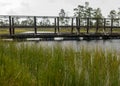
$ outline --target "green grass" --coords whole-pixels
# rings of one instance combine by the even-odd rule
[[[4,28],[0,28],[0,34],[9,34],[9,29]],[[20,33],[28,31],[32,30],[31,29],[27,30],[29,29],[17,29],[19,28],[15,29],[15,33]]]
[[[33,44],[32,45],[28,45],[23,43],[19,44],[15,42],[4,42],[0,41],[0,86],[120,86],[120,58],[118,54],[114,51],[107,50],[103,50],[98,47],[92,50],[89,50],[83,46],[81,47],[80,51],[76,51],[72,48],[71,47],[67,48],[62,48],[61,46],[57,45],[52,48],[48,47],[44,47]]]
[[[30,31],[34,31],[34,28],[15,28],[15,34],[18,34],[24,32]],[[54,32],[55,29],[53,28],[37,28],[37,31],[41,31]],[[0,34],[9,34],[9,29],[4,28],[0,28]],[[62,32],[71,33],[71,28],[60,28],[59,30],[62,34]],[[120,32],[119,28],[113,28],[113,33],[120,33]],[[85,28],[81,28],[80,31],[80,33],[87,33],[87,29]],[[96,29],[94,28],[90,28],[89,31],[89,33],[95,33],[96,31]],[[99,28],[98,31],[98,33],[104,33],[104,32],[103,28]],[[110,33],[110,28],[106,28],[106,33]],[[74,28],[73,31],[75,34],[77,32],[76,28]]]

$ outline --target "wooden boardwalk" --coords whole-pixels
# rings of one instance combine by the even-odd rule
[[[85,40],[83,39],[87,40],[100,39],[120,39],[120,34],[115,33],[113,34],[105,34],[107,35],[103,34],[77,34],[79,35],[75,34],[72,34],[68,33],[70,34],[66,33],[59,34],[51,33],[42,33],[40,34],[21,34],[7,35],[8,34],[4,35],[0,35],[1,38],[8,39],[12,39],[10,38],[15,39],[19,39],[34,38],[41,38],[43,40],[54,40],[54,38],[61,38],[62,36],[63,40],[65,39],[66,40],[82,40],[80,39]]]
[[[47,17],[39,16],[8,16],[2,15],[4,16],[0,16],[0,28],[8,28],[7,30],[9,31],[8,34],[2,34],[1,33],[0,38],[9,38],[18,39],[35,38],[39,38],[52,39],[56,37],[62,37],[66,39],[81,39],[79,38],[88,39],[114,39],[112,38],[119,39],[120,37],[120,19],[116,19],[102,18],[104,19],[98,18],[87,18],[69,17],[64,17],[63,19],[69,23],[63,24],[62,25],[61,18],[62,17],[57,17],[45,16]],[[33,28],[34,33],[19,33],[19,34],[15,32],[16,28],[22,29],[23,28],[29,29],[27,28]],[[38,28],[53,28],[53,33],[38,33]],[[68,27],[70,30],[70,32],[64,32],[60,32],[61,27],[62,28],[66,28],[66,31]],[[81,32],[81,29],[84,28],[86,32]],[[104,32],[99,32],[99,29],[101,29],[101,27]],[[114,31],[113,33],[114,29],[118,30],[115,33]],[[90,31],[93,27],[94,29],[94,31]],[[45,23],[45,20],[47,21],[49,20],[49,22]],[[26,18],[27,19],[23,21],[24,18]],[[108,32],[105,32],[109,30],[109,34]],[[51,22],[50,20],[48,19],[51,19]],[[44,21],[44,22],[40,22],[42,21]],[[5,19],[7,20],[4,20]],[[41,18],[41,21],[40,20]],[[19,23],[20,22],[22,23]],[[47,24],[48,23],[50,24]]]

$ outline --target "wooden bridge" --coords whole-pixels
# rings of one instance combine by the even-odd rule
[[[35,38],[50,39],[54,39],[56,37],[63,37],[65,39],[111,39],[116,38],[114,39],[120,38],[120,19],[116,18],[117,19],[103,18],[87,18],[69,17],[65,17],[47,16],[11,16],[1,15],[0,18],[0,38],[9,38],[18,39]],[[16,28],[23,29],[23,28],[29,31],[30,29],[28,28],[32,28],[33,32],[34,33],[16,33]],[[53,33],[49,32],[40,33],[39,28],[48,28],[49,31],[49,28],[52,28],[52,32]],[[8,33],[3,34],[2,31],[4,30],[8,30]],[[61,29],[63,28],[65,29],[62,33]],[[44,32],[44,29],[43,30]]]

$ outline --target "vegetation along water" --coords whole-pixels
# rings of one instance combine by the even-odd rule
[[[5,42],[1,41],[0,44],[0,85],[3,86],[120,86],[120,55],[114,49],[113,51],[109,50],[105,50],[99,47],[100,46],[93,47],[95,48],[91,50],[87,49],[83,44],[83,46],[79,46],[81,50],[76,50],[71,47],[64,47],[64,48],[60,45],[56,45],[52,47],[46,47],[39,45],[39,46],[35,44],[28,45],[27,43],[21,43],[17,44],[16,42]]]

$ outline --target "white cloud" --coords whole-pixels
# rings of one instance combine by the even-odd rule
[[[72,15],[73,13],[73,9],[79,5],[80,4],[84,5],[84,2],[88,1],[89,3],[90,1],[90,6],[94,7],[95,8],[99,7],[103,10],[102,11],[105,15],[109,13],[110,10],[119,8],[120,2],[119,0],[0,0],[0,13],[1,15],[5,14],[10,15],[32,15],[47,16],[57,16],[59,11],[61,8],[65,9],[65,11],[69,12],[69,15]]]

